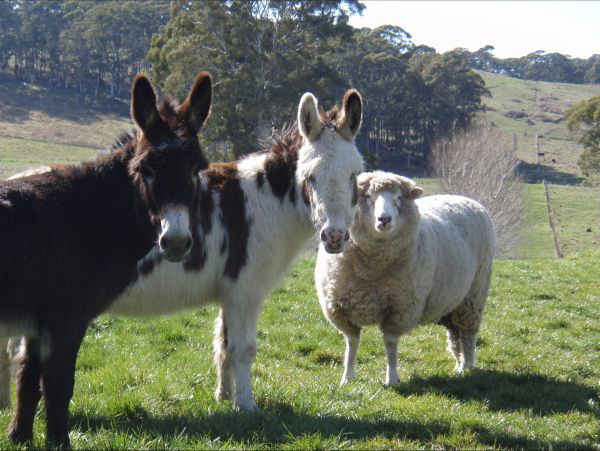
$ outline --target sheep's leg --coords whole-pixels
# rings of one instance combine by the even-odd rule
[[[17,403],[15,412],[7,431],[8,439],[13,442],[18,443],[23,443],[29,441],[33,438],[33,424],[37,406],[41,397],[40,381],[41,369],[40,348],[38,339],[25,339],[25,345],[24,352],[20,353],[16,374],[16,399]]]
[[[463,332],[461,337],[462,347],[463,353],[462,354],[461,371],[467,370],[473,368],[476,362],[476,349],[477,333],[471,333]]]
[[[227,329],[225,320],[221,309],[215,323],[213,346],[214,352],[214,362],[217,372],[217,387],[215,393],[215,397],[217,401],[222,401],[227,399],[231,399],[234,382],[231,361],[227,348],[228,344]]]
[[[233,400],[234,408],[239,410],[250,411],[258,410],[251,386],[251,369],[257,351],[256,338],[258,317],[262,309],[263,299],[247,299],[242,303],[229,300],[223,304],[223,315],[226,320],[227,340],[227,352],[230,358],[235,380],[235,388]]]
[[[448,350],[453,356],[455,360],[455,371],[461,371],[462,365],[462,356],[461,331],[452,320],[452,315],[448,314],[441,318],[438,323],[446,327],[447,331],[448,346]]]
[[[8,352],[8,339],[1,339],[0,342],[0,409],[2,409],[10,407],[11,385],[11,361]]]
[[[460,330],[456,328],[447,328],[448,344],[448,350],[453,356],[455,360],[455,371],[461,371],[462,365],[462,356],[461,358],[462,351],[462,347]]]
[[[355,371],[357,356],[360,340],[360,329],[358,329],[358,334],[344,334],[346,341],[346,346],[344,362],[344,373],[341,380],[342,385],[346,384],[355,377]]]
[[[398,359],[397,352],[399,336],[394,334],[384,334],[384,343],[386,350],[387,360],[386,379],[385,381],[386,385],[396,385],[399,383],[399,379],[397,371]]]

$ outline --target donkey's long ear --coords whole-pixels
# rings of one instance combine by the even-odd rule
[[[138,74],[133,83],[131,97],[131,116],[133,120],[144,133],[154,126],[157,122],[161,120],[156,105],[156,95],[151,83],[147,77],[142,74]]]
[[[351,89],[346,92],[343,101],[343,116],[339,122],[337,128],[338,132],[348,140],[353,140],[360,128],[362,117],[362,99],[358,91]]]
[[[212,81],[209,72],[200,72],[197,76],[188,96],[180,108],[179,113],[183,115],[190,126],[197,132],[198,132],[208,117],[210,110],[212,95]]]
[[[309,93],[305,93],[301,98],[298,111],[298,127],[301,134],[310,141],[316,139],[320,134],[322,130],[322,127],[317,108],[317,101],[313,94]]]

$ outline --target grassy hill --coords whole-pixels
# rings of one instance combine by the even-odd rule
[[[479,72],[493,96],[484,99],[484,104],[488,110],[485,114],[487,120],[515,136],[518,148],[519,156],[525,163],[536,164],[535,139],[536,132],[540,137],[540,152],[544,154],[540,159],[540,163],[545,166],[544,170],[546,178],[558,183],[577,183],[581,174],[576,162],[583,149],[569,134],[563,116],[564,112],[573,105],[596,95],[600,94],[600,85],[583,85],[522,80],[486,72]],[[537,168],[530,167],[533,172]]]

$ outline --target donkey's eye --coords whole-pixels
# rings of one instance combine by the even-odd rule
[[[140,172],[145,179],[150,181],[154,179],[155,175],[155,173],[154,169],[147,165],[140,167]]]

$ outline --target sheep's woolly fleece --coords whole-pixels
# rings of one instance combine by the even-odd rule
[[[363,190],[368,187],[368,193],[376,193],[386,191],[394,192],[399,187],[401,188],[403,195],[407,195],[416,185],[414,181],[406,177],[391,173],[382,171],[375,171],[371,172],[365,172],[360,174],[357,179],[358,188]]]

